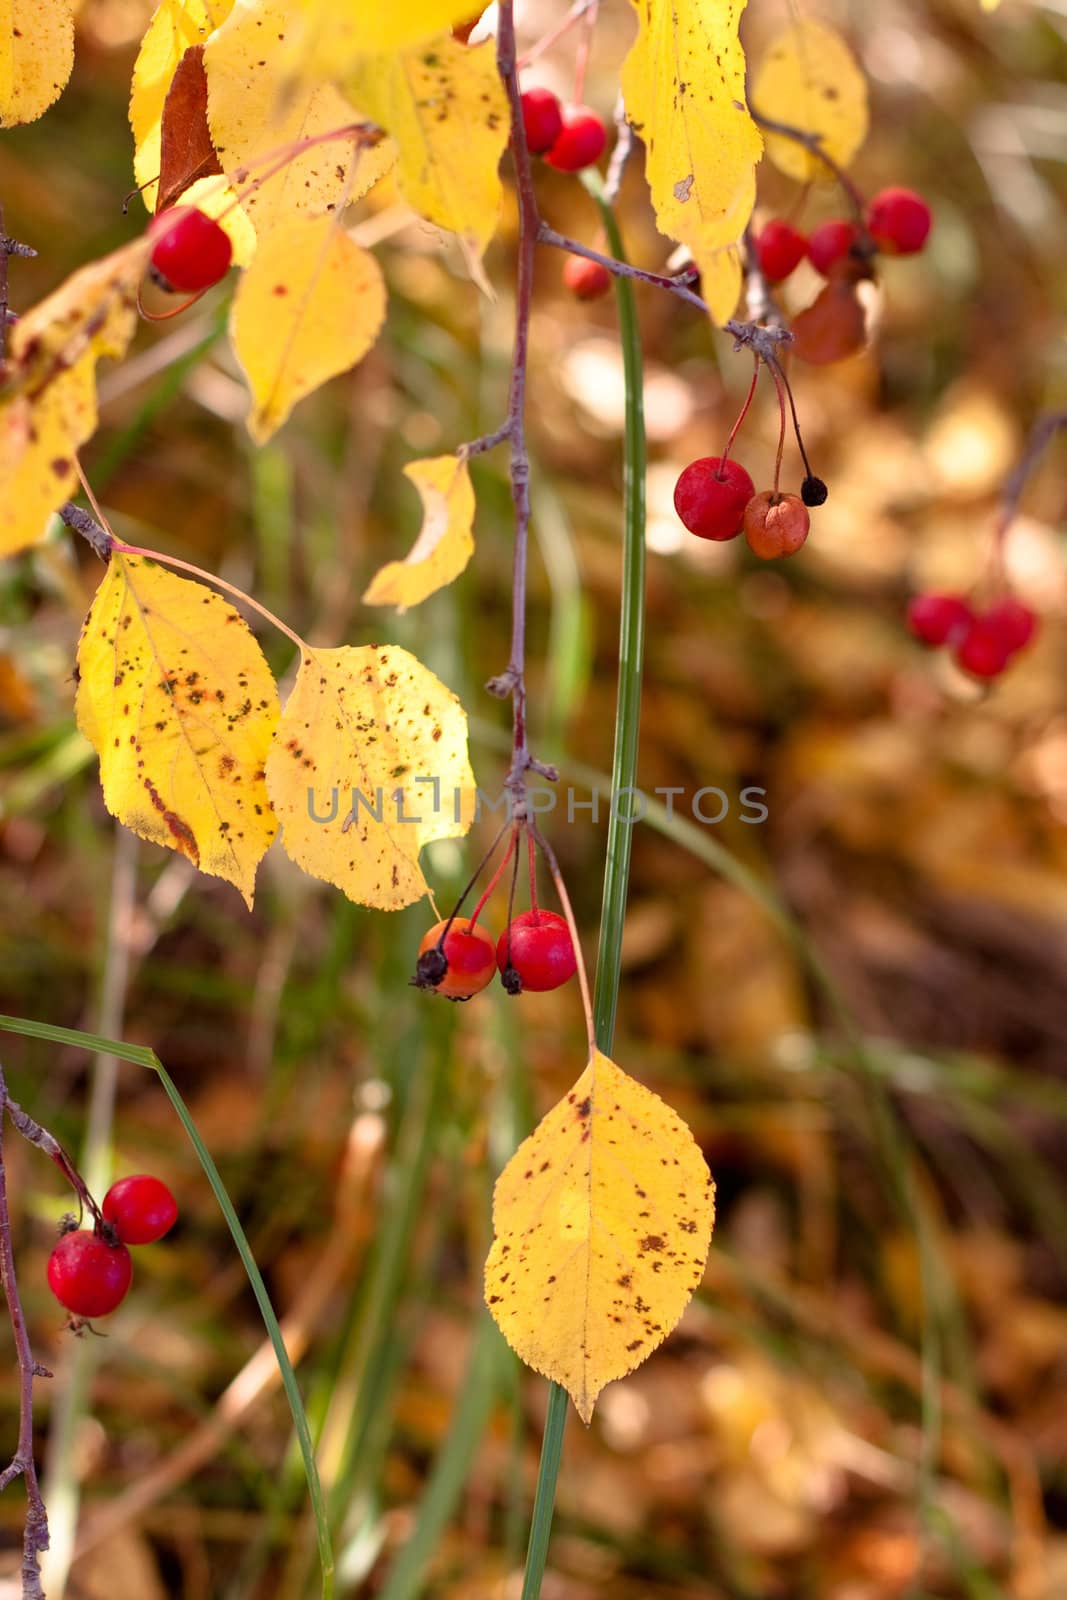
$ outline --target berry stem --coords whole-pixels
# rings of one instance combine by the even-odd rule
[[[781,372],[775,365],[770,365],[769,369],[775,385],[779,411],[779,431],[773,483],[773,493],[777,499],[780,492],[780,481],[787,426],[786,403]]]
[[[535,847],[533,835],[528,831],[527,838],[528,863],[530,894],[530,906],[533,911],[537,912],[538,906],[536,879],[536,868]]]
[[[788,402],[797,444],[807,477],[815,477],[804,444],[799,423],[799,419],[791,385],[784,368],[775,355],[768,362],[777,385],[780,380]]]
[[[760,369],[760,359],[758,354],[754,354],[754,365],[753,374],[747,394],[738,416],[733,425],[721,457],[724,463],[729,459],[732,446],[743,422],[751,406],[755,393],[758,381]]]
[[[436,948],[443,950],[444,943],[455,919],[460,912],[465,901],[485,868],[492,858],[505,832],[512,828],[513,835],[508,851],[501,866],[505,865],[514,848],[514,825],[510,820],[506,820],[496,834],[459,896],[442,929]],[[479,902],[471,922],[475,920],[498,877],[501,869],[498,869],[490,883],[489,889]]]
[[[597,1045],[591,994],[574,912],[558,862],[552,847],[532,822],[528,822],[527,827],[531,839],[541,851],[549,868],[574,947],[577,963],[577,973],[585,1020],[590,1056],[595,1052]]]
[[[1038,417],[1031,428],[1020,459],[1003,484],[997,518],[993,533],[993,544],[991,556],[995,587],[1004,587],[1004,547],[1008,531],[1018,512],[1019,505],[1027,482],[1045,449],[1058,431],[1067,427],[1067,409],[1043,414]]]
[[[519,73],[537,60],[562,38],[591,10],[595,10],[600,0],[575,0],[570,9],[563,19],[538,40],[517,60],[516,67]]]
[[[40,1492],[33,1452],[33,1382],[35,1377],[48,1377],[52,1374],[34,1359],[17,1285],[2,1147],[3,1113],[12,1111],[3,1072],[0,1067],[0,1278],[8,1308],[20,1377],[19,1430],[16,1451],[10,1463],[0,1474],[0,1492],[19,1476],[25,1479],[27,1499],[21,1570],[21,1588],[23,1600],[44,1600],[39,1565],[39,1554],[48,1548],[49,1539],[46,1509]],[[32,1122],[16,1106],[13,1111],[28,1124]],[[24,1131],[13,1113],[12,1119],[19,1131]],[[32,1127],[43,1134],[44,1130],[32,1123]]]
[[[485,905],[499,881],[516,850],[516,840],[517,828],[513,828],[507,849],[501,861],[491,876],[485,889],[476,904],[468,920],[468,931],[473,930]],[[443,945],[444,933],[438,945]],[[448,922],[450,923],[455,915],[454,911]]]
[[[584,6],[581,18],[581,27],[575,57],[573,100],[576,105],[583,104],[585,82],[599,5],[599,0],[589,0],[588,4]]]

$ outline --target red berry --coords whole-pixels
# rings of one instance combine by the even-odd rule
[[[755,240],[755,249],[760,270],[771,283],[783,281],[793,272],[808,252],[808,241],[806,236],[787,223],[778,219],[768,222]]]
[[[958,665],[972,676],[983,679],[993,679],[1004,670],[1012,653],[1000,627],[990,623],[986,617],[980,616],[974,619],[955,651],[955,659]]]
[[[909,189],[901,187],[891,187],[882,191],[871,200],[867,213],[867,226],[878,247],[886,253],[901,255],[917,253],[923,248],[931,228],[932,218],[930,208],[920,195]]]
[[[810,527],[810,517],[806,506],[799,496],[766,491],[753,497],[744,508],[743,529],[747,543],[754,554],[763,559],[774,559],[795,553],[805,543]]]
[[[105,1196],[101,1208],[105,1219],[113,1224],[122,1242],[127,1245],[140,1245],[154,1242],[163,1237],[175,1223],[178,1213],[177,1204],[169,1188],[160,1180],[150,1175],[140,1174],[123,1178],[112,1185]]]
[[[603,122],[596,112],[585,106],[569,106],[562,109],[562,128],[545,155],[547,162],[558,170],[572,172],[588,167],[598,161],[606,145],[606,130]]]
[[[983,622],[998,633],[1012,654],[1023,648],[1033,636],[1037,627],[1037,618],[1031,609],[1017,600],[1009,597],[991,607],[982,617]]]
[[[472,928],[468,918],[456,917],[444,938],[443,952],[447,967],[437,981],[433,980],[432,971],[421,986],[431,988],[438,994],[453,1000],[465,1000],[486,987],[495,972],[496,954],[493,938],[478,923]],[[424,958],[435,953],[446,922],[441,920],[424,935],[419,948],[419,970],[423,970]]]
[[[159,214],[151,225],[150,234],[155,240],[151,256],[151,265],[170,288],[182,292],[200,292],[219,282],[229,269],[232,257],[232,246],[229,236],[214,219],[194,207],[175,206]]]
[[[928,646],[939,646],[953,642],[962,637],[974,620],[972,609],[964,598],[950,594],[925,593],[915,596],[909,603],[907,609],[907,625],[914,636]]]
[[[546,88],[534,87],[522,94],[521,101],[524,129],[528,148],[532,154],[540,155],[550,149],[563,130],[563,121],[560,103],[556,95]]]
[[[729,540],[740,532],[745,506],[754,494],[754,483],[740,462],[727,458],[709,457],[698,459],[688,465],[679,476],[674,491],[675,509],[686,528],[699,537],[719,541]]]
[[[819,365],[835,363],[861,350],[866,338],[866,317],[853,285],[841,278],[834,277],[825,285],[811,305],[797,315],[792,324],[793,342],[791,348],[798,358],[810,364]]]
[[[48,1261],[47,1274],[49,1286],[60,1304],[76,1316],[90,1318],[106,1315],[115,1309],[127,1295],[132,1279],[132,1261],[125,1244],[110,1245],[98,1234],[85,1230],[65,1233],[57,1243]]]
[[[847,259],[860,231],[855,223],[842,219],[836,219],[822,224],[811,233],[808,242],[808,253],[812,264],[820,274],[828,277],[834,267]]]
[[[603,264],[581,256],[571,255],[566,262],[563,271],[563,283],[579,299],[584,301],[600,299],[610,292],[612,285],[612,274]]]
[[[554,912],[537,909],[524,912],[515,917],[499,939],[496,950],[496,964],[503,975],[509,968],[518,975],[522,989],[543,992],[556,989],[568,981],[576,971],[576,955],[568,926],[564,917]]]

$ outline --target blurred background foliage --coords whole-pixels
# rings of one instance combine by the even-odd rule
[[[823,1],[811,12],[845,30],[871,82],[872,131],[853,172],[864,191],[906,182],[930,197],[937,223],[926,255],[885,265],[870,351],[838,367],[794,373],[809,453],[832,489],[803,556],[772,569],[684,534],[670,503],[680,466],[720,449],[751,370],[685,306],[639,288],[650,446],[648,662],[639,780],[685,792],[637,827],[616,1057],[687,1116],[716,1175],[721,1216],[704,1286],[670,1344],[602,1398],[591,1430],[569,1427],[546,1599],[1056,1599],[1067,1592],[1067,1075],[1067,749],[1063,442],[1033,474],[1006,552],[1013,583],[1044,618],[1040,638],[987,696],[912,643],[901,622],[909,592],[982,581],[998,491],[1037,415],[1065,402],[1067,8],[1008,0],[990,16],[973,0]],[[169,1065],[221,1167],[279,1309],[291,1320],[341,1555],[342,1593],[475,1599],[516,1594],[545,1386],[519,1369],[480,1310],[493,1172],[583,1064],[583,1030],[575,991],[452,1008],[406,988],[426,910],[390,917],[357,909],[271,853],[251,917],[231,890],[115,831],[72,716],[73,647],[100,569],[61,531],[0,573],[0,1007],[152,1045]],[[84,463],[120,534],[191,559],[246,587],[315,642],[399,641],[428,661],[469,707],[479,783],[494,792],[504,771],[505,714],[479,687],[506,660],[510,597],[509,493],[498,454],[477,461],[478,554],[462,581],[403,618],[365,612],[358,598],[377,566],[409,548],[419,511],[401,466],[492,428],[501,417],[511,334],[511,212],[487,263],[496,301],[473,290],[454,250],[382,193],[356,214],[390,281],[388,332],[361,367],[310,399],[262,452],[243,436],[244,390],[225,346],[221,290],[172,323],[144,327],[129,360],[103,377],[102,425]],[[179,1192],[183,1218],[170,1241],[140,1258],[135,1291],[99,1340],[70,1341],[45,1287],[44,1264],[66,1194],[36,1153],[7,1142],[23,1294],[39,1352],[57,1372],[38,1400],[55,1540],[48,1592],[95,1599],[302,1597],[317,1587],[303,1485],[256,1309],[211,1196],[155,1082],[137,1069],[12,1038],[2,1053],[14,1093],[104,1179],[108,1171],[155,1170]],[[539,257],[530,378],[536,536],[530,637],[533,742],[583,801],[609,768],[616,660],[623,390],[612,303],[577,305],[561,288],[562,256]],[[24,307],[141,226],[124,111],[146,0],[83,0],[74,81],[41,122],[0,138],[0,191],[8,231],[40,252],[12,265],[12,304]],[[593,948],[605,824],[560,803],[548,827]],[[633,21],[624,0],[606,0],[597,31],[587,98],[608,113]],[[544,213],[561,229],[596,244],[596,211],[578,183],[540,169]],[[618,208],[631,258],[656,269],[664,262],[635,160]],[[803,194],[766,170],[760,209],[817,221],[841,209],[831,190]],[[778,414],[763,392],[741,440],[758,488],[771,477]],[[743,24],[752,60],[793,11],[777,0],[751,0]],[[0,1499],[5,1595],[14,1594],[21,1488]],[[476,854],[436,846],[431,875],[444,908]],[[0,1367],[0,1438],[15,1441],[18,1392],[13,1357]],[[574,45],[565,40],[531,74],[567,94]],[[729,813],[716,825],[693,820],[690,796],[703,785],[723,790]],[[560,0],[520,7],[527,42],[563,15]],[[746,785],[765,788],[766,822],[744,822]],[[286,674],[291,646],[263,634],[273,669]]]

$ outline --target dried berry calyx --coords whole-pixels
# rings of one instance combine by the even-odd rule
[[[801,498],[805,506],[812,508],[822,505],[828,498],[828,487],[824,480],[813,474],[808,474],[802,482],[800,492]]]

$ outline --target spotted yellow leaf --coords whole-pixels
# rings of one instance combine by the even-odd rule
[[[70,77],[74,55],[73,16],[68,0],[0,0],[0,128],[34,121],[58,98]]]
[[[423,521],[418,538],[404,561],[394,561],[381,568],[362,597],[365,605],[393,605],[404,611],[455,580],[465,569],[473,553],[473,524],[475,501],[466,460],[450,455],[410,463],[404,470],[405,476],[416,486],[423,504]]]
[[[421,848],[432,840],[465,835],[473,816],[475,788],[467,750],[467,718],[457,698],[416,658],[397,646],[373,646],[306,650],[267,765],[267,783],[287,854],[308,873],[341,889],[354,902],[390,911],[420,899],[428,890],[418,861]]]
[[[752,103],[758,112],[818,137],[823,151],[840,166],[848,166],[862,143],[868,128],[868,101],[866,81],[848,45],[835,30],[820,22],[804,20],[781,32],[767,50],[752,83]],[[784,173],[800,182],[835,182],[833,171],[816,155],[792,139],[768,130],[766,137],[767,156]]]
[[[493,1214],[495,1238],[485,1268],[486,1303],[510,1345],[529,1366],[564,1386],[587,1424],[601,1388],[639,1366],[674,1328],[703,1275],[714,1219],[714,1183],[688,1127],[672,1109],[597,1050],[570,1093],[549,1112],[504,1168],[495,1187]]]
[[[358,63],[345,80],[345,88],[364,114],[391,133],[399,149],[398,180],[403,196],[420,216],[458,235],[473,274],[478,277],[480,259],[498,223],[502,192],[498,167],[509,137],[510,120],[507,98],[497,70],[492,40],[470,49],[447,35],[399,55],[377,57]]]
[[[687,246],[701,272],[704,295],[716,320],[725,321],[736,307],[741,281],[740,259],[736,246],[752,213],[755,197],[755,166],[762,152],[761,136],[747,110],[745,95],[745,61],[737,30],[745,0],[634,0],[640,30],[622,69],[622,86],[629,120],[646,145],[646,173],[660,232]]]
[[[288,8],[293,20],[293,45],[305,75],[346,73],[361,56],[395,54],[433,38],[452,25],[469,19],[479,9],[473,0],[412,0],[403,4],[370,4],[338,6],[337,0],[293,0]]]
[[[234,300],[231,327],[234,349],[248,379],[253,399],[247,425],[255,441],[263,443],[286,419],[296,403],[324,382],[360,361],[374,343],[385,317],[386,297],[383,279],[374,257],[346,235],[333,217],[303,218],[297,216],[273,229],[260,244],[253,261],[242,278]]]
[[[277,832],[265,785],[265,763],[279,715],[277,688],[258,643],[238,613],[209,588],[171,574],[151,562],[115,552],[84,626],[78,653],[77,721],[100,757],[103,792],[108,811],[141,837],[183,853],[201,870],[235,885],[251,908],[256,868]]]
[[[163,110],[176,70],[187,48],[205,43],[230,14],[235,0],[162,0],[153,15],[144,36],[134,65],[129,112],[129,117],[135,145],[134,172],[146,205],[154,211],[161,163],[161,139]]]
[[[208,123],[221,166],[242,193],[243,207],[260,238],[297,215],[327,213],[364,194],[396,159],[392,147],[376,135],[370,144],[365,135],[329,138],[282,160],[288,146],[353,127],[362,119],[338,88],[326,81],[304,86],[292,80],[287,52],[292,11],[289,0],[237,0],[227,20],[208,41],[203,58],[208,85]]]
[[[97,419],[95,366],[102,357],[123,355],[135,330],[138,286],[152,245],[141,238],[74,273],[60,288],[21,317],[10,332],[7,380],[0,401],[0,556],[10,555],[39,541],[46,531],[49,515],[77,490],[76,452],[95,430]]]

